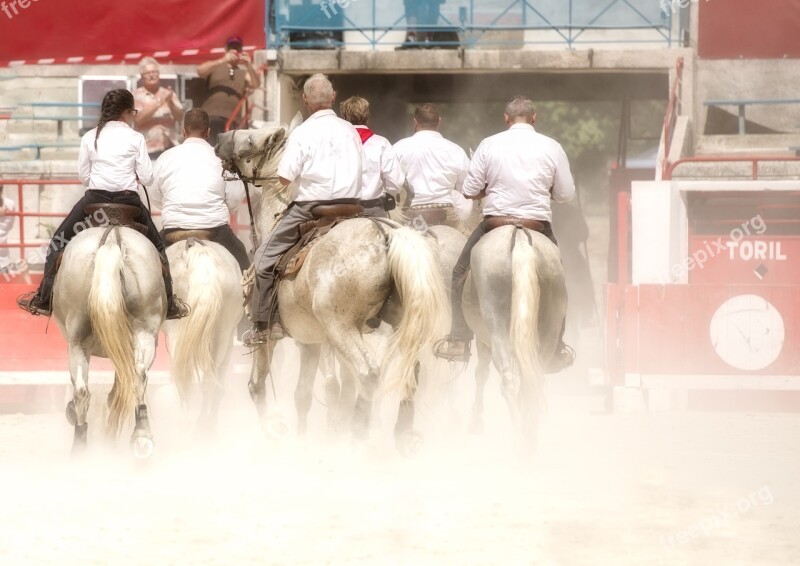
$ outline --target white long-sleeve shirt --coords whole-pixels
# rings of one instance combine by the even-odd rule
[[[142,185],[149,186],[152,182],[153,172],[144,137],[122,121],[110,121],[102,128],[95,151],[96,127],[83,135],[79,152],[79,177],[83,185],[90,189],[114,192],[127,190],[138,191],[137,176]]]
[[[150,194],[152,203],[162,210],[162,224],[164,228],[202,229],[217,227],[229,223],[231,213],[236,211],[244,196],[244,191],[240,181],[228,183],[222,178],[222,167],[220,159],[215,155],[214,148],[202,138],[189,137],[182,144],[164,152],[157,160],[155,165],[154,180]]]
[[[352,124],[337,117],[333,110],[327,109],[315,112],[303,123],[291,132],[277,172],[278,176],[292,182],[293,200],[298,202],[323,201],[352,198],[360,200],[362,187],[362,167],[363,151],[360,137]]]
[[[475,196],[486,187],[486,200],[483,211],[485,216],[512,216],[550,222],[552,217],[550,202],[552,187],[552,198],[557,202],[567,202],[573,199],[575,188],[567,156],[560,144],[553,139],[536,132],[531,124],[514,124],[507,130],[484,139],[474,153],[462,191],[465,196]]]
[[[469,159],[461,147],[443,137],[439,132],[430,130],[420,130],[410,137],[398,141],[394,146],[394,150],[399,160],[407,182],[415,194],[410,206],[429,204],[453,204],[451,192],[454,188],[460,192],[469,166]]]
[[[362,179],[362,200],[372,200],[381,197],[384,192],[397,196],[405,180],[399,161],[394,153],[391,144],[386,138],[373,133],[363,144],[364,156]],[[368,128],[365,126],[354,126],[358,130]]]

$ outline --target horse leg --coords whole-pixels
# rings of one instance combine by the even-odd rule
[[[473,434],[483,434],[483,422],[482,417],[484,409],[484,398],[485,386],[488,380],[490,372],[491,350],[489,346],[479,341],[477,343],[477,361],[475,378],[476,380],[476,386],[475,397],[472,414],[472,418],[469,431]]]
[[[298,435],[304,435],[307,431],[307,421],[308,413],[311,407],[313,396],[313,388],[320,358],[321,346],[317,344],[312,345],[298,344],[300,350],[301,360],[300,374],[298,383],[295,392],[295,405],[297,413],[297,429]]]
[[[88,387],[88,381],[89,359],[87,353],[79,346],[69,345],[69,365],[71,381],[73,386],[73,400],[68,403],[66,413],[67,419],[74,427],[74,435],[72,449],[72,454],[77,454],[85,450],[87,443],[88,424],[87,417],[91,397]]]
[[[368,434],[374,394],[377,388],[380,371],[380,367],[373,355],[367,347],[360,332],[356,328],[329,327],[328,336],[331,343],[336,349],[342,361],[350,367],[360,381],[361,387],[356,400],[353,418],[353,436],[358,439],[365,439]]]
[[[326,422],[328,430],[332,432],[336,430],[339,417],[341,388],[339,380],[336,374],[335,352],[328,343],[321,345],[321,352],[319,365],[319,369],[322,374],[324,380],[325,398],[327,409]]]
[[[151,433],[148,412],[145,402],[145,396],[147,384],[147,371],[154,361],[156,344],[153,334],[146,332],[138,332],[134,339],[136,345],[135,358],[137,381],[135,385],[136,406],[135,411],[135,425],[131,440],[132,451],[137,458],[146,459],[152,455],[154,447],[153,437]]]
[[[221,360],[217,365],[217,373],[212,375],[204,375],[202,380],[203,394],[203,399],[197,427],[198,433],[204,437],[211,437],[215,432],[219,409],[225,389],[222,381],[229,365],[232,346],[229,341],[217,340],[217,346],[214,353],[214,360]]]
[[[406,456],[411,456],[418,453],[422,445],[422,435],[413,429],[414,419],[415,414],[414,407],[414,397],[419,382],[420,362],[417,361],[414,368],[414,383],[405,393],[405,397],[401,400],[399,408],[397,420],[394,432],[396,446],[401,455]]]
[[[255,404],[262,428],[267,436],[274,439],[284,438],[289,432],[289,428],[284,419],[275,416],[271,417],[268,414],[266,382],[268,375],[271,379],[271,364],[276,343],[271,341],[253,350],[253,366],[250,379],[248,383],[248,388],[251,398]]]
[[[341,369],[341,386],[335,413],[335,423],[334,428],[338,431],[343,430],[344,424],[351,421],[354,415],[358,388],[356,382],[357,378],[353,371],[346,363]]]
[[[501,390],[509,409],[512,424],[516,430],[520,430],[520,376],[513,370],[512,361],[513,360],[511,347],[508,341],[508,336],[502,337],[499,333],[495,333],[492,339],[491,349],[493,362],[501,378]]]

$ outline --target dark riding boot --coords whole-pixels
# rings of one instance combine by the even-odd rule
[[[571,366],[574,362],[576,358],[575,351],[569,346],[564,343],[563,338],[565,330],[565,319],[562,323],[562,327],[559,336],[558,345],[554,354],[550,362],[547,366],[545,372],[548,373],[556,373]]]
[[[52,270],[45,269],[46,274],[43,278],[38,289],[24,294],[17,298],[17,303],[20,308],[34,315],[50,316],[52,311],[51,299],[55,276],[47,273]]]
[[[285,337],[285,331],[281,323],[277,300],[276,291],[273,287],[269,292],[270,295],[268,299],[269,309],[269,322],[255,322],[252,329],[243,336],[243,344],[247,346],[252,346],[266,343],[270,341],[277,341]]]
[[[159,253],[162,265],[162,272],[167,300],[167,307],[166,320],[173,320],[183,318],[189,315],[191,310],[189,306],[181,299],[174,295],[172,280],[166,255],[166,253]]]

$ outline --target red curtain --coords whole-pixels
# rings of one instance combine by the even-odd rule
[[[0,0],[0,66],[15,61],[35,63],[43,59],[56,59],[55,63],[65,62],[67,58],[84,58],[83,62],[94,62],[98,56],[112,56],[111,61],[119,62],[128,54],[128,61],[138,61],[134,54],[151,55],[160,52],[159,61],[164,62],[194,62],[208,58],[210,49],[224,47],[226,38],[233,35],[242,36],[245,46],[265,47],[264,14],[265,0],[135,0],[131,2],[102,0]],[[184,53],[192,50],[200,50],[196,55]]]

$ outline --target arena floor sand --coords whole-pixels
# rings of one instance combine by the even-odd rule
[[[157,454],[146,466],[132,462],[124,436],[115,449],[107,449],[95,433],[87,456],[77,461],[68,456],[72,432],[61,413],[0,416],[0,564],[17,566],[298,564],[484,565],[800,564],[800,415],[772,414],[679,413],[608,415],[596,410],[601,400],[587,396],[552,395],[542,423],[539,451],[532,461],[520,458],[495,378],[488,385],[485,435],[474,437],[463,432],[473,387],[470,379],[458,378],[453,413],[421,401],[419,421],[427,443],[416,459],[397,457],[389,434],[393,417],[391,407],[380,416],[376,432],[366,446],[328,438],[323,430],[324,411],[318,386],[308,440],[265,441],[244,388],[245,377],[239,375],[229,387],[216,439],[199,446],[195,441],[193,421],[181,412],[169,388],[150,395]],[[282,411],[291,414],[291,386],[278,387]]]

